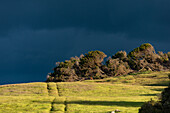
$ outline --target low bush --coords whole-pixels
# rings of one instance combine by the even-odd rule
[[[162,106],[160,102],[155,101],[151,99],[150,101],[146,102],[142,105],[141,109],[139,109],[139,113],[163,113],[162,110]]]

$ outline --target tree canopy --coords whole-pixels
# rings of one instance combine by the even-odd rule
[[[74,56],[76,57],[72,57],[68,60],[63,61],[65,62],[59,62],[55,63],[58,65],[54,68],[54,73],[49,73],[47,77],[47,81],[53,81],[57,82],[66,81],[78,81],[90,79],[99,79],[108,77],[112,76],[116,76],[125,75],[130,73],[134,73],[144,71],[157,71],[170,70],[170,52],[166,53],[161,52],[159,51],[157,55],[154,48],[150,43],[145,43],[138,47],[133,50],[127,54],[126,51],[120,51],[115,54],[111,57],[105,62],[104,63],[104,58],[108,57],[107,56],[106,54],[98,50],[89,52],[84,55],[80,55],[80,57]]]

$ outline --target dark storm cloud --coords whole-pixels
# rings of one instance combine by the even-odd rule
[[[76,55],[78,56],[82,53],[86,53],[91,50],[100,50],[105,52],[109,56],[120,50],[124,50],[129,51],[143,43],[149,42],[150,43],[157,47],[156,50],[169,51],[170,31],[170,13],[170,0],[142,0],[140,1],[134,0],[64,0],[2,0],[0,2],[0,76],[0,84],[5,83],[9,83],[29,81],[44,81],[47,73],[51,71],[56,61],[62,61]]]
[[[117,1],[111,0],[54,0],[46,1],[48,0],[39,0],[35,1],[31,0],[28,1],[24,0],[10,1],[1,1],[0,7],[0,11],[1,16],[0,23],[1,34],[7,33],[8,29],[19,27],[27,27],[33,29],[41,29],[45,28],[48,29],[52,29],[70,27],[76,27],[85,28],[89,30],[97,31],[99,30],[105,32],[110,32],[114,33],[123,32],[127,33],[129,38],[152,38],[156,39],[161,37],[162,40],[169,38],[170,32],[169,34],[170,24],[170,9],[169,4],[170,6],[170,1],[166,0],[142,0],[140,1],[132,0]]]

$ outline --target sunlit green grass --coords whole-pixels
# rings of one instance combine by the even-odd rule
[[[39,96],[34,96],[36,97],[32,96],[0,96],[0,112],[3,113],[24,113],[22,112],[28,113],[26,112],[33,113],[49,113],[51,106],[51,101],[52,101],[54,97],[42,96],[43,97]]]
[[[54,99],[52,106],[53,108],[50,110],[54,112],[51,113],[58,113],[63,112],[64,113],[65,111],[65,106],[66,108],[65,104],[66,98],[64,97],[59,97],[61,98],[58,97]]]
[[[47,84],[42,82],[43,83],[28,83],[20,84],[4,85],[0,86],[0,97],[1,95],[10,96],[48,96]]]
[[[168,74],[170,74],[170,72],[152,72],[143,74],[128,75],[120,76],[107,78],[103,79],[95,80],[87,80],[84,82],[88,82],[107,83],[105,82],[109,83],[116,84],[122,84],[120,83],[126,84],[137,85],[152,86],[152,85],[155,86],[167,86],[169,83]]]
[[[110,97],[129,96],[144,96],[151,95],[155,96],[161,92],[153,89],[162,89],[166,87],[164,86],[143,86],[135,85],[137,86],[132,85],[120,84],[102,83],[78,83],[80,82],[74,83],[74,82],[72,83],[60,83],[58,84],[60,93],[60,95],[65,96],[83,96],[100,97]]]
[[[129,75],[114,77],[98,80],[88,80],[81,82],[74,82],[46,83],[42,82],[34,83],[14,84],[10,85],[0,85],[0,113],[109,113],[118,108],[121,112],[119,113],[137,113],[141,105],[146,101],[150,100],[150,98],[157,99],[163,89],[167,87],[169,81],[167,76],[170,72],[154,72],[150,73],[142,73],[133,75]]]
[[[50,82],[52,83],[47,83],[47,87],[49,95],[50,96],[59,96],[58,93],[56,83]]]
[[[67,113],[76,113],[74,112],[81,113],[88,113],[92,112],[99,113],[109,113],[117,109],[121,110],[121,113],[137,113],[139,108],[143,103],[144,102],[151,98],[155,98],[154,97],[148,96],[142,96],[144,97],[139,96],[135,96],[135,97],[132,98],[132,97],[99,97],[77,97],[67,98],[67,109],[69,112]]]

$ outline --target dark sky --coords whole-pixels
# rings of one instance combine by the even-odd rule
[[[92,50],[101,50],[109,56],[120,50],[125,50],[128,52],[134,48],[139,46],[140,44],[148,42],[155,46],[156,51],[161,51],[165,52],[170,51],[170,0],[1,0],[0,3],[0,84],[27,82],[38,81],[44,81],[48,72],[52,71],[56,61],[63,61],[73,56],[78,56]]]

